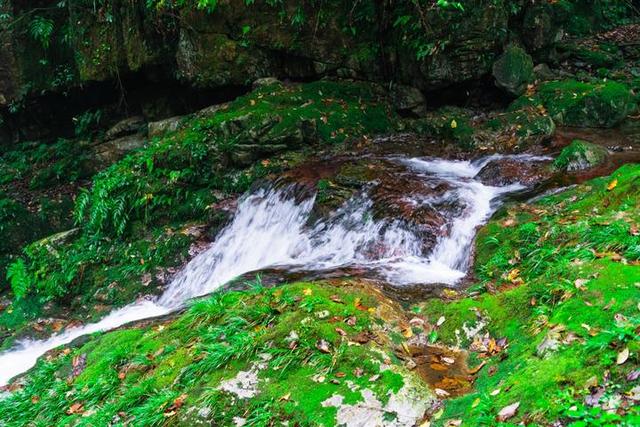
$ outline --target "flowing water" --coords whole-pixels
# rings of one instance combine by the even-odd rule
[[[259,189],[243,197],[233,220],[219,235],[209,248],[190,261],[159,298],[135,303],[115,311],[96,323],[70,329],[41,341],[26,340],[17,344],[15,348],[0,355],[0,385],[5,385],[15,376],[31,368],[44,353],[84,335],[112,329],[133,321],[164,315],[183,307],[189,299],[210,293],[234,278],[246,273],[274,267],[295,271],[299,270],[320,272],[341,267],[356,267],[393,285],[438,284],[453,286],[466,275],[470,261],[470,252],[476,230],[499,205],[503,195],[525,188],[519,184],[497,187],[485,185],[473,178],[491,161],[506,156],[493,156],[474,161],[453,161],[437,159],[407,158],[391,159],[425,182],[433,185],[446,184],[448,190],[436,196],[413,197],[409,202],[415,206],[427,205],[437,209],[454,205],[458,207],[447,212],[449,217],[434,246],[425,250],[424,237],[405,221],[398,219],[374,219],[372,212],[374,203],[365,189],[327,218],[309,223],[316,196],[298,192],[295,186],[273,186]],[[509,156],[522,161],[541,160],[528,156]]]

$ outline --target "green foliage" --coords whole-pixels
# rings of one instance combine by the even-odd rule
[[[51,38],[54,28],[54,23],[52,20],[42,16],[35,16],[31,21],[29,30],[32,38],[41,44],[44,49],[48,48],[51,42]]]
[[[244,192],[254,180],[278,168],[276,162],[258,162],[262,155],[244,151],[249,147],[288,144],[290,149],[299,149],[315,143],[336,143],[365,134],[386,131],[389,125],[386,106],[369,85],[354,83],[323,82],[285,87],[278,84],[262,88],[233,102],[228,108],[217,111],[213,116],[196,116],[186,122],[181,130],[149,142],[148,146],[115,164],[95,177],[92,190],[83,192],[78,198],[76,214],[79,225],[84,223],[87,231],[101,235],[124,235],[133,221],[140,221],[147,225],[175,219],[196,219],[206,214],[207,207],[216,200],[212,194],[214,190],[230,193]],[[247,168],[242,165],[248,155],[253,165]]]
[[[9,280],[14,296],[18,299],[23,298],[27,293],[30,287],[31,287],[30,278],[27,272],[26,265],[22,259],[19,259],[8,266],[7,273],[7,279]]]

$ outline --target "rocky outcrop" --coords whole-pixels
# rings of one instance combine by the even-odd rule
[[[523,94],[526,88],[527,84],[532,82],[534,77],[533,66],[533,61],[530,55],[523,49],[511,44],[493,65],[493,75],[496,81],[496,85],[502,88],[513,95],[519,96]]]
[[[90,81],[118,80],[137,71],[152,80],[178,78],[193,87],[218,87],[228,85],[247,85],[257,79],[271,76],[297,79],[316,78],[328,75],[385,81],[392,80],[427,90],[476,79],[490,74],[493,64],[504,49],[507,33],[520,38],[528,50],[538,52],[551,46],[567,33],[580,31],[590,24],[595,29],[602,21],[588,8],[535,3],[514,5],[507,1],[474,0],[465,2],[465,11],[436,7],[421,8],[412,2],[400,2],[391,6],[384,2],[369,0],[355,6],[337,1],[318,7],[288,0],[274,7],[267,2],[219,1],[213,10],[199,9],[194,5],[150,7],[143,2],[114,0],[87,7],[53,7],[35,11],[27,2],[3,2],[4,7],[17,18],[15,28],[0,34],[0,93],[6,102],[16,99],[19,93],[40,93],[44,90],[58,90],[77,86]],[[29,27],[37,16],[53,23],[53,33],[39,41],[30,34]],[[519,19],[510,18],[509,9],[517,7]],[[514,84],[520,92],[520,76]],[[528,78],[530,65],[527,60],[525,70]],[[70,28],[64,35],[60,28]]]

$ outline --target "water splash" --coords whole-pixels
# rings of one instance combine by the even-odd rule
[[[22,340],[13,350],[0,354],[0,385],[6,385],[11,378],[31,368],[44,353],[84,335],[112,329],[133,321],[164,315],[182,306],[191,298],[212,292],[230,280],[245,273],[266,268],[279,267],[295,270],[319,271],[348,266],[356,266],[370,271],[397,285],[437,283],[453,285],[466,275],[475,231],[491,214],[504,194],[523,188],[518,184],[501,187],[487,186],[473,179],[486,164],[506,156],[491,156],[475,161],[451,161],[439,159],[394,159],[425,180],[448,183],[449,190],[435,199],[427,197],[411,201],[416,204],[427,204],[436,208],[444,203],[455,202],[461,206],[447,226],[448,230],[429,253],[424,253],[423,238],[405,222],[395,219],[374,220],[371,214],[373,203],[363,191],[329,217],[310,225],[309,220],[315,200],[315,196],[299,197],[292,187],[262,188],[242,198],[233,221],[223,230],[209,249],[194,258],[176,277],[161,297],[155,301],[148,300],[132,304],[111,313],[99,322],[71,329],[41,341]],[[526,161],[543,159],[530,156],[511,156]]]

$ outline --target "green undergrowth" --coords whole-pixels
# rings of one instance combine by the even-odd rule
[[[363,400],[360,389],[369,389],[384,403],[405,384],[404,376],[397,373],[399,362],[388,349],[373,342],[357,344],[351,340],[357,335],[373,331],[384,321],[377,315],[377,298],[348,285],[336,286],[320,283],[298,283],[273,289],[257,287],[247,291],[220,293],[195,302],[179,317],[139,328],[125,329],[93,336],[84,344],[68,349],[59,349],[50,357],[40,360],[24,381],[24,386],[0,403],[0,426],[129,425],[143,426],[162,425],[234,425],[236,416],[245,419],[249,426],[266,426],[278,421],[287,421],[292,425],[335,425],[336,408],[321,404],[336,393],[344,397],[344,403],[352,404]],[[244,388],[251,394],[241,397],[222,386],[240,373],[254,371],[258,382]],[[391,369],[381,370],[382,363],[391,364]]]
[[[216,225],[224,220],[212,206],[219,200],[246,191],[254,181],[299,162],[300,153],[340,144],[351,139],[388,130],[393,117],[385,100],[374,86],[362,83],[331,81],[320,81],[307,84],[285,85],[278,83],[258,88],[253,92],[219,108],[202,111],[185,120],[177,131],[154,138],[141,148],[95,176],[89,189],[82,191],[76,202],[77,235],[53,249],[36,243],[26,248],[22,257],[12,263],[10,276],[14,297],[23,298],[34,297],[43,304],[52,300],[60,305],[91,308],[98,292],[99,303],[111,306],[129,303],[150,282],[155,283],[157,269],[178,265],[192,239],[177,231],[193,222]],[[15,315],[9,320],[0,312],[0,324],[16,325]],[[14,301],[14,313],[32,312],[16,308],[24,302]]]
[[[92,189],[80,195],[78,206],[78,218],[86,221],[86,227],[90,232],[123,235],[132,221],[139,220],[148,223],[191,212],[196,216],[207,208],[207,202],[199,202],[203,191],[215,190],[229,193],[244,192],[254,180],[275,169],[269,162],[252,163],[274,154],[319,144],[329,144],[342,142],[351,137],[383,132],[389,129],[389,112],[371,86],[365,84],[320,81],[308,84],[285,86],[278,83],[259,88],[211,114],[193,117],[178,131],[150,141],[147,147],[127,157],[98,175],[94,180]],[[253,166],[250,170],[240,167],[248,161]]]
[[[444,316],[446,320],[440,332],[440,340],[471,349],[473,364],[487,363],[479,372],[473,393],[447,401],[444,414],[436,426],[452,419],[461,419],[464,426],[497,425],[496,417],[501,409],[516,402],[520,403],[517,415],[500,425],[515,425],[521,421],[533,425],[550,425],[555,421],[568,426],[638,425],[640,417],[637,406],[626,394],[639,383],[625,377],[640,366],[640,306],[640,239],[637,226],[640,222],[640,165],[626,165],[609,177],[599,178],[555,195],[547,196],[530,205],[511,206],[491,221],[478,235],[476,273],[484,289],[479,295],[450,302],[434,300],[422,306],[423,312],[433,317]],[[487,323],[476,337],[468,337],[466,330],[481,323]],[[602,393],[589,405],[586,397],[598,391],[602,387]]]

